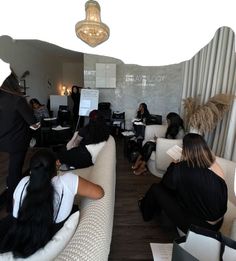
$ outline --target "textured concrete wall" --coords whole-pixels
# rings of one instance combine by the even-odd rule
[[[112,106],[111,109],[114,111],[125,111],[126,115],[126,127],[131,129],[131,121],[134,117],[139,103],[144,102],[148,105],[150,113],[162,115],[164,120],[168,112],[172,111],[179,112],[180,110],[182,90],[182,83],[183,63],[166,66],[148,67],[149,66],[128,65],[124,64],[119,60],[108,57],[91,55],[86,54],[84,57],[84,67],[85,73],[84,75],[85,87],[96,88],[96,63],[117,63],[117,68],[116,75],[117,87],[114,89],[99,89],[99,102],[110,102]]]

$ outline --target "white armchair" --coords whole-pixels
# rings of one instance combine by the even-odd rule
[[[174,139],[158,138],[156,144],[156,151],[152,153],[152,154],[147,164],[149,171],[154,175],[160,177],[162,177],[165,172],[167,168],[173,160],[166,152],[167,150],[175,145],[182,147],[182,139]]]
[[[145,138],[143,142],[144,145],[147,141],[153,140],[154,136],[157,137],[156,147],[156,151],[152,152],[152,154],[147,164],[149,171],[154,175],[160,177],[162,177],[170,163],[171,163],[172,159],[166,152],[168,149],[175,145],[182,147],[182,139],[168,139],[164,138],[167,129],[167,125],[147,125],[145,131]]]

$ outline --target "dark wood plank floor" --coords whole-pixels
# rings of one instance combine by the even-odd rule
[[[156,218],[150,222],[144,222],[139,211],[137,203],[138,198],[145,193],[152,183],[159,182],[158,178],[150,174],[143,176],[136,176],[132,174],[131,165],[123,153],[123,141],[121,137],[117,136],[116,138],[117,152],[117,167],[116,192],[113,233],[111,248],[109,257],[109,261],[118,261],[138,260],[142,261],[153,260],[150,246],[150,242],[172,242],[175,237],[177,236],[175,228],[166,217],[162,216]],[[2,192],[5,186],[7,171],[8,156],[4,153],[0,153],[0,192]],[[33,153],[38,148],[33,148],[28,151],[24,166],[24,170],[26,170],[28,166],[29,160]],[[0,211],[0,219],[5,214],[4,209]]]
[[[150,246],[150,242],[156,243],[160,242],[164,243],[173,242],[173,239],[177,237],[176,230],[169,220],[164,216],[157,217],[153,220],[149,222],[144,222],[143,220],[136,201],[145,193],[152,183],[161,181],[160,179],[150,174],[143,176],[136,176],[132,174],[131,165],[123,153],[123,145],[122,138],[116,137],[117,153],[117,164],[116,195],[115,206],[114,223],[112,240],[111,249],[109,257],[109,261],[127,260],[140,260],[144,261],[149,260],[153,260]]]

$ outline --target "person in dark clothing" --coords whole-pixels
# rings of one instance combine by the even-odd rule
[[[133,121],[133,126],[136,138],[139,145],[141,148],[141,144],[144,138],[146,123],[147,120],[150,116],[149,109],[148,111],[147,104],[145,103],[141,103],[137,111],[136,117]],[[141,125],[140,123],[141,121]]]
[[[84,118],[82,115],[79,119],[79,111],[80,99],[80,90],[81,88],[75,85],[73,85],[71,91],[71,97],[73,101],[74,105],[73,106],[73,118],[74,128],[78,127],[77,125],[76,127],[77,123],[79,126],[80,127],[83,127],[84,123]],[[78,122],[78,118],[79,120],[79,124]]]
[[[150,114],[146,103],[141,103],[139,106],[137,113],[136,118],[141,120],[144,124],[146,121],[146,119],[150,117]]]
[[[170,139],[182,139],[184,136],[184,126],[182,118],[176,113],[174,112],[170,112],[166,117],[168,126],[166,131],[165,138]],[[156,140],[154,141],[147,141],[143,146],[141,150],[141,152],[134,165],[132,166],[133,172],[136,175],[141,175],[141,174],[146,172],[147,171],[146,164],[147,162],[150,158],[153,151],[156,151]],[[158,137],[154,137],[155,140]]]
[[[155,213],[160,214],[163,210],[173,223],[185,233],[187,232],[191,224],[217,231],[222,225],[224,215],[227,209],[227,186],[224,180],[224,176],[223,171],[216,161],[214,156],[208,147],[204,139],[198,134],[189,133],[184,137],[183,142],[182,160],[177,163],[171,163],[163,177],[160,183],[152,185],[143,198],[139,201],[139,205],[144,221],[148,221],[152,219]]]
[[[104,118],[101,112],[97,110],[92,110],[89,115],[89,123],[83,128],[79,129],[78,134],[76,139],[79,143],[69,149],[63,148],[58,154],[59,164],[64,164],[76,168],[84,168],[93,165],[92,156],[87,147],[88,145],[101,143],[108,140],[109,134],[109,130],[107,126]]]
[[[12,199],[14,190],[22,176],[22,169],[26,153],[30,142],[31,136],[30,126],[33,126],[35,128],[39,127],[35,118],[32,110],[20,91],[20,89],[16,75],[12,72],[5,80],[2,84],[0,88],[0,120],[1,124],[0,133],[0,151],[9,153],[9,161],[7,181],[7,192],[4,193],[4,197],[7,196],[7,211],[11,213],[12,205]]]
[[[71,97],[73,101],[73,120],[75,124],[76,125],[78,118],[79,109],[80,97],[79,87],[74,85],[73,87],[72,85],[71,93]]]

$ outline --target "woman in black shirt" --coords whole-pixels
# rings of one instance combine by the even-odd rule
[[[76,127],[77,122],[78,120],[79,108],[80,98],[80,94],[79,87],[74,85],[73,84],[71,91],[71,97],[73,101],[74,105],[73,106],[73,118],[74,126]]]
[[[182,161],[175,163],[171,163],[159,184],[153,184],[144,197],[139,202],[139,204],[144,220],[148,221],[152,219],[155,212],[160,213],[162,209],[176,226],[186,233],[191,224],[213,230],[219,230],[223,222],[223,217],[227,209],[227,187],[224,179],[224,175],[222,169],[216,162],[214,156],[208,147],[204,139],[200,135],[191,133],[184,137],[183,142]]]
[[[89,115],[89,123],[83,128],[79,129],[78,134],[77,140],[79,140],[79,144],[76,144],[76,146],[68,150],[64,149],[58,153],[58,157],[59,161],[58,164],[64,164],[68,166],[76,168],[76,169],[81,168],[85,168],[93,165],[92,156],[88,150],[86,146],[88,145],[95,144],[105,141],[109,138],[109,130],[107,126],[104,118],[100,111],[96,110],[92,110]]]
[[[138,119],[145,123],[147,118],[151,117],[150,116],[149,109],[148,111],[147,104],[145,103],[141,103],[139,106],[136,117]]]

